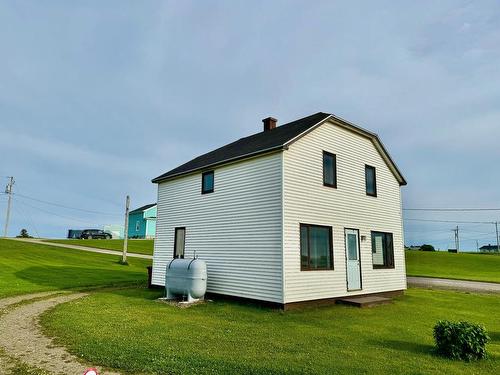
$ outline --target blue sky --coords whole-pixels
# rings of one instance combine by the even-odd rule
[[[342,2],[326,1],[95,1],[77,2],[55,1],[2,1],[0,5],[0,177],[16,176],[15,192],[28,197],[103,213],[99,214],[61,208],[19,196],[15,198],[10,235],[25,227],[41,236],[63,236],[69,227],[98,226],[105,223],[121,223],[124,195],[131,194],[133,207],[155,201],[156,191],[150,179],[199,154],[261,129],[261,119],[271,114],[282,123],[319,111],[332,112],[379,134],[410,183],[403,190],[405,207],[500,207],[499,175],[500,146],[500,9],[495,1]],[[452,246],[454,223],[406,222],[406,243],[430,242],[444,248]],[[472,221],[500,220],[499,211],[480,213],[405,213],[408,218]],[[494,242],[493,225],[461,224],[464,247],[475,248],[476,238],[481,244]],[[2,225],[7,198],[0,194],[0,221]]]

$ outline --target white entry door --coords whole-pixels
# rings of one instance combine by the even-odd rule
[[[346,229],[345,232],[346,261],[347,265],[347,288],[349,291],[361,289],[361,276],[360,259],[359,238],[359,234],[358,230]]]

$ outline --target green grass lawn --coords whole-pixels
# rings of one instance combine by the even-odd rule
[[[117,239],[106,240],[98,239],[85,240],[75,239],[45,239],[44,242],[51,242],[64,244],[79,245],[103,249],[123,251],[123,240]],[[138,253],[143,254],[152,255],[153,253],[154,240],[133,239],[128,239],[128,252],[133,253]]]
[[[446,252],[406,251],[406,271],[408,276],[420,276],[437,277],[457,279],[495,282],[500,283],[500,256],[492,254],[484,254],[462,253],[455,254]]]
[[[410,289],[405,296],[397,298],[394,304],[367,309],[339,306],[306,309],[301,311],[284,312],[230,302],[214,302],[182,309],[154,301],[162,292],[143,289],[97,292],[83,299],[59,306],[42,317],[45,331],[78,355],[100,365],[109,366],[133,373],[138,372],[184,374],[336,374],[495,374],[500,366],[500,321],[498,317],[500,302],[499,296],[466,294],[457,292]],[[432,326],[440,319],[465,320],[484,324],[494,341],[488,345],[489,359],[478,362],[467,363],[440,358],[433,354]]]
[[[146,266],[150,264],[149,260],[129,258],[129,266],[118,265],[119,256],[107,255],[36,244],[0,239],[0,298],[13,295],[52,290],[89,287],[105,285],[115,285],[129,283],[147,282],[147,275]]]
[[[480,374],[497,373],[500,363],[500,298],[496,295],[486,295],[419,289],[410,289],[405,296],[397,298],[394,304],[369,309],[335,306],[286,312],[231,302],[218,301],[183,309],[156,302],[162,291],[144,289],[147,260],[131,258],[129,267],[117,264],[118,257],[29,243],[0,239],[0,297],[43,291],[119,285],[122,289],[96,289],[88,297],[58,306],[43,315],[42,324],[46,332],[79,356],[99,365],[117,368],[129,373],[264,374],[286,373],[291,374],[335,373],[398,374]],[[438,319],[465,320],[484,324],[492,337],[488,349],[490,356],[486,361],[466,363],[443,359],[432,354],[432,328]]]

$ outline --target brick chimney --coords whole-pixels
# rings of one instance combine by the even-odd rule
[[[264,132],[269,131],[276,128],[277,121],[278,120],[272,117],[269,117],[262,120],[263,124],[264,124],[263,129]]]

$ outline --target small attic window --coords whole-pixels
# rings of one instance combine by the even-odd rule
[[[214,192],[214,171],[207,171],[202,174],[202,194],[205,194]]]

